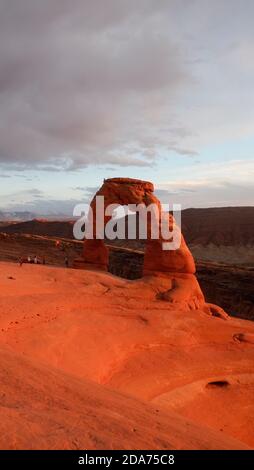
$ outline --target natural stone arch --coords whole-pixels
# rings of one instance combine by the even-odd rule
[[[143,204],[147,207],[151,204],[155,204],[158,208],[158,213],[161,214],[161,203],[154,194],[154,188],[153,183],[136,179],[124,178],[113,178],[106,179],[101,187],[97,192],[91,202],[90,206],[93,213],[93,224],[94,234],[96,233],[96,196],[104,196],[105,211],[110,204],[128,205],[131,204]],[[153,274],[155,272],[184,273],[195,274],[195,263],[182,235],[180,248],[176,250],[163,250],[162,245],[163,241],[161,237],[158,239],[152,239],[149,235],[148,229],[148,240],[147,240],[144,260],[143,275]],[[103,240],[96,239],[95,234],[92,240],[85,240],[83,254],[85,268],[95,268],[108,271],[109,257],[109,251]],[[104,226],[110,218],[104,215]]]
[[[200,310],[209,315],[214,315],[226,319],[228,316],[220,307],[206,303],[201,289],[195,275],[195,262],[185,242],[182,233],[180,247],[175,250],[163,250],[162,245],[164,241],[161,237],[157,239],[148,238],[144,256],[143,275],[151,286],[151,290],[155,292],[155,299],[166,301],[172,304],[177,304],[178,311]],[[92,211],[96,214],[96,196],[104,196],[105,209],[111,204],[127,205],[130,204],[144,204],[148,206],[152,203],[156,204],[161,215],[161,204],[154,194],[154,188],[152,183],[140,180],[127,178],[113,178],[105,180],[102,186],[95,195],[90,205]],[[96,269],[107,271],[109,263],[109,251],[105,244],[103,239],[95,239],[86,239],[84,242],[83,257],[82,261],[77,261],[75,267],[86,269]],[[103,227],[109,218],[104,215]],[[94,229],[96,229],[95,217],[93,217]],[[173,217],[169,218],[169,226],[173,221]]]

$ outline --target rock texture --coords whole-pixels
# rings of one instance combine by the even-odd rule
[[[84,245],[84,251],[83,256],[86,268],[93,267],[95,265],[102,270],[108,270],[109,256],[108,251],[101,240],[96,239],[98,228],[96,216],[97,206],[97,196],[103,196],[104,200],[104,225],[101,229],[101,237],[104,237],[104,227],[105,225],[111,217],[106,215],[106,210],[108,206],[112,204],[125,205],[132,204],[134,205],[143,204],[147,206],[154,203],[160,208],[160,203],[153,193],[154,188],[152,183],[136,179],[124,178],[111,178],[104,181],[103,185],[95,195],[90,205],[93,218],[93,234],[94,240],[85,240]],[[91,250],[95,250],[93,254],[91,254]]]
[[[96,225],[96,199],[99,195],[104,197],[105,211],[110,204],[129,205],[131,204],[136,205],[142,204],[147,207],[151,204],[155,204],[158,209],[158,225],[160,230],[162,221],[161,212],[161,204],[154,194],[154,188],[152,183],[145,181],[127,178],[114,178],[105,180],[102,186],[94,197],[90,205],[93,216],[93,231],[94,241],[86,240],[84,244],[84,260],[86,265],[94,264],[104,270],[108,265],[108,255],[101,240],[96,240],[96,229],[98,229],[98,225]],[[146,244],[143,272],[145,276],[155,272],[182,273],[195,274],[195,265],[194,260],[181,234],[181,244],[178,250],[164,250],[162,245],[164,241],[160,232],[158,239],[153,239],[151,232],[151,224],[148,219],[148,240]],[[172,217],[166,222],[172,229],[173,221]],[[111,218],[104,214],[104,225]],[[93,254],[90,253],[94,250]]]
[[[1,363],[0,377],[1,383],[1,403],[0,446],[1,450],[43,450],[126,449],[216,449],[249,449],[247,445],[229,436],[222,436],[219,432],[192,422],[174,412],[165,410],[156,404],[152,405],[101,386],[90,381],[77,379],[71,375],[38,363],[30,358],[23,357],[1,347],[0,353]]]
[[[45,266],[25,265],[21,268],[15,264],[0,262],[0,372],[1,396],[0,448],[115,449],[137,448],[170,449],[213,449],[254,447],[254,346],[253,341],[254,323],[233,318],[226,321],[217,317],[209,317],[203,309],[192,310],[183,305],[160,299],[160,295],[169,290],[172,281],[167,277],[148,276],[136,281],[126,280],[101,271],[62,269]]]
[[[165,292],[160,293],[160,299],[173,303],[177,303],[184,309],[198,309],[203,308],[208,314],[221,315],[226,316],[220,308],[216,310],[216,306],[210,306],[206,303],[202,292],[195,276],[195,263],[193,257],[186,244],[183,236],[178,228],[176,228],[180,237],[180,245],[178,249],[170,250],[163,249],[164,238],[161,231],[162,225],[166,223],[168,228],[172,231],[174,221],[172,216],[166,217],[162,214],[160,201],[156,197],[153,192],[154,188],[152,183],[145,181],[127,178],[114,178],[105,180],[102,186],[94,197],[90,205],[90,216],[92,213],[93,229],[93,240],[85,240],[83,256],[84,260],[84,268],[93,269],[108,270],[109,260],[109,253],[102,239],[96,239],[98,236],[98,225],[102,220],[97,220],[96,213],[98,209],[97,202],[97,196],[103,196],[104,200],[104,220],[102,224],[100,235],[104,237],[102,231],[111,216],[106,216],[106,209],[110,204],[127,205],[135,205],[142,204],[147,207],[154,203],[158,210],[156,214],[159,229],[158,234],[158,238],[154,238],[152,230],[151,218],[147,221],[148,231],[144,257],[143,276],[154,276],[167,277],[169,281],[169,286]],[[76,267],[80,267],[79,263]]]
[[[181,236],[181,244],[179,249],[173,250],[163,250],[162,243],[163,245],[163,239],[155,240],[148,240],[145,247],[144,264],[143,272],[145,276],[157,272],[182,273],[194,274],[196,270],[194,260],[184,240],[183,236]]]

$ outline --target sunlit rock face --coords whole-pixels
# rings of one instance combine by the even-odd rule
[[[194,310],[194,296],[202,302],[202,294],[192,274],[165,274],[146,276],[133,282],[96,269],[84,271],[48,266],[26,264],[22,267],[14,263],[0,262],[0,292],[1,424],[4,432],[0,433],[0,449],[122,449],[126,447],[156,449],[238,449],[254,446],[254,376],[253,371],[254,349],[254,322],[231,318],[227,321],[206,315],[207,305]],[[178,278],[179,286],[173,285]]]
[[[161,232],[162,223],[165,223],[165,215],[162,214],[160,201],[154,194],[154,187],[152,183],[140,180],[127,178],[112,178],[105,181],[92,200],[90,206],[92,214],[93,239],[86,239],[84,243],[83,260],[78,262],[76,267],[87,269],[97,269],[103,271],[108,271],[109,261],[109,251],[104,242],[104,227],[112,217],[106,214],[106,210],[112,203],[124,206],[130,205],[135,206],[142,205],[147,208],[153,203],[156,210],[155,215],[158,219],[159,234],[158,238],[153,238],[151,213],[147,221],[147,239],[142,273],[144,277],[161,278],[161,283],[164,287],[157,292],[155,298],[171,303],[177,303],[182,310],[195,310],[202,309],[209,314],[227,317],[224,311],[218,307],[206,303],[201,289],[195,275],[196,268],[193,257],[186,244],[183,236],[178,228],[179,240],[179,245],[177,249],[171,250],[163,249],[165,241]],[[98,211],[97,196],[103,196],[104,200],[103,220],[97,218]],[[170,214],[166,220],[167,227],[172,230],[175,221]],[[102,229],[102,239],[97,239],[98,219]],[[147,211],[144,216],[147,217]]]
[[[105,211],[110,204],[118,204],[123,206],[130,205],[143,205],[147,207],[154,203],[158,210],[158,214],[159,220],[161,215],[161,206],[160,202],[154,194],[154,187],[152,183],[140,180],[127,178],[113,178],[105,180],[102,186],[96,194],[90,204],[93,215],[93,228],[94,240],[85,240],[84,247],[84,260],[88,268],[89,264],[95,265],[103,270],[107,270],[108,262],[108,252],[103,245],[102,240],[96,240],[95,234],[96,232],[96,209],[97,211],[96,200],[97,196],[103,196]],[[180,247],[176,250],[163,250],[163,239],[160,232],[158,239],[153,239],[151,235],[150,220],[148,220],[148,243],[147,241],[144,263],[144,275],[156,272],[177,272],[195,274],[195,263],[182,235]],[[104,226],[108,221],[111,216],[106,216],[104,212]],[[168,224],[172,224],[173,220],[169,218]],[[157,224],[160,228],[160,219]],[[94,253],[90,254],[93,249]]]
[[[153,193],[154,191],[154,187],[152,183],[136,179],[124,178],[113,178],[104,180],[104,183],[95,195],[90,205],[93,216],[93,230],[94,240],[85,240],[84,245],[84,251],[83,255],[86,268],[94,268],[94,265],[101,270],[108,270],[109,258],[108,250],[105,247],[104,243],[100,240],[96,239],[95,235],[98,228],[96,225],[96,214],[97,208],[96,201],[98,196],[103,196],[104,200],[104,205],[105,213],[108,206],[112,204],[118,204],[123,206],[130,205],[137,205],[142,204],[147,207],[151,204],[156,204],[160,211],[160,202]],[[104,214],[104,227],[111,217]],[[93,254],[90,253],[94,250]]]

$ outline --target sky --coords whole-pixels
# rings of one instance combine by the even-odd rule
[[[164,203],[180,203],[184,207],[253,206],[254,156],[254,0],[74,0],[0,0],[0,211],[30,211],[37,214],[63,214],[71,216],[75,204],[87,202],[105,178],[124,176],[153,181],[157,194]]]

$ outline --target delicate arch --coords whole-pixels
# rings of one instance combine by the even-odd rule
[[[93,213],[93,225],[94,235],[96,232],[96,196],[103,196],[105,208],[112,204],[126,205],[131,204],[143,204],[147,207],[151,204],[156,204],[161,214],[161,203],[154,194],[154,188],[153,183],[136,179],[124,178],[113,178],[106,179],[101,187],[97,192],[91,202],[90,206]],[[163,241],[161,238],[157,239],[153,239],[148,235],[144,259],[143,274],[148,275],[158,272],[181,273],[186,273],[191,274],[195,273],[195,263],[182,235],[180,248],[174,251],[163,250],[162,245]],[[109,251],[105,244],[103,239],[96,239],[95,234],[93,239],[84,241],[84,246],[83,253],[84,263],[83,267],[107,271],[109,263]],[[104,212],[104,219],[103,224],[104,228],[110,217],[106,217]]]

